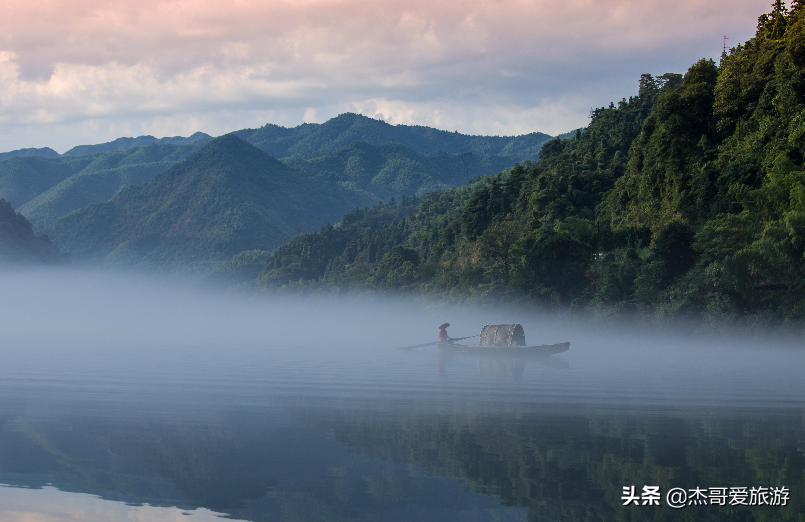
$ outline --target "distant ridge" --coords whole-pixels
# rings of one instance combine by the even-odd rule
[[[194,143],[198,141],[212,139],[211,136],[202,132],[197,132],[188,137],[177,136],[173,137],[158,138],[148,135],[134,138],[130,137],[122,137],[110,142],[93,145],[83,145],[77,146],[65,152],[62,156],[75,156],[115,151],[123,151],[135,147],[157,143],[162,144],[185,145]]]
[[[341,218],[349,210],[404,196],[418,195],[462,185],[477,175],[498,173],[518,162],[538,159],[542,144],[552,138],[544,133],[533,133],[516,137],[472,136],[420,126],[395,125],[348,112],[321,124],[303,124],[291,129],[270,124],[258,129],[244,129],[216,139],[200,132],[188,137],[124,137],[107,143],[77,146],[60,156],[50,149],[27,149],[27,156],[0,158],[0,193],[32,223],[36,233],[48,233],[57,245],[71,252],[77,262],[160,267],[199,266],[230,257],[241,250],[268,249],[299,233],[311,231]],[[165,230],[150,225],[168,218],[159,214],[182,203],[184,197],[190,201],[221,200],[215,193],[178,196],[181,191],[166,181],[170,172],[184,172],[187,179],[205,179],[200,185],[218,184],[217,194],[226,199],[236,215],[245,216],[237,236],[222,238],[203,227],[175,226],[184,231],[180,237],[173,233],[169,242]],[[207,219],[227,223],[219,215],[197,211],[198,224]],[[253,184],[273,178],[276,190],[268,193]],[[255,202],[245,195],[249,190],[265,199]],[[237,194],[227,183],[249,189]],[[224,172],[234,173],[227,182],[221,181]],[[252,202],[241,206],[243,197]],[[132,222],[140,228],[131,232]]]
[[[393,143],[405,146],[421,154],[427,154],[440,151],[456,154],[467,152],[480,155],[508,156],[514,161],[538,158],[541,145],[553,137],[539,132],[511,137],[489,136],[473,136],[421,126],[393,125],[383,121],[352,113],[344,113],[321,124],[305,124],[292,128],[269,124],[257,129],[245,129],[232,133],[278,158],[314,152],[334,150],[349,146],[353,142],[360,141],[375,145]]]
[[[37,233],[48,233],[48,229],[56,220],[77,209],[108,200],[124,188],[144,182],[187,158],[194,152],[207,145],[211,140],[200,140],[188,145],[153,143],[124,150],[51,158],[36,156],[13,157],[0,160],[0,197],[5,198],[32,223]],[[482,174],[496,173],[512,166],[512,157],[474,154],[470,157],[440,151],[424,155],[402,145],[389,143],[374,146],[363,142],[353,142],[349,146],[336,150],[311,152],[281,159],[284,163],[303,173],[305,177],[327,186],[336,184],[349,192],[351,201],[356,205],[372,205],[381,200],[408,195],[416,195],[464,184],[467,179]]]
[[[470,152],[476,155],[505,157],[514,162],[538,159],[541,146],[553,137],[547,134],[537,132],[516,136],[493,136],[469,135],[417,125],[392,125],[384,121],[353,113],[345,113],[320,124],[305,123],[295,127],[284,127],[273,124],[267,124],[257,129],[243,129],[231,133],[278,158],[336,150],[346,147],[355,142],[363,142],[373,145],[392,143],[404,146],[421,154],[440,152],[459,154]],[[29,148],[0,153],[0,159],[18,156],[69,157],[109,152],[123,151],[136,147],[152,144],[188,145],[204,140],[209,140],[213,137],[201,131],[187,137],[178,136],[159,138],[149,135],[134,137],[122,137],[110,142],[76,146],[60,155],[51,148]],[[565,138],[574,136],[574,130],[559,136]]]
[[[59,157],[59,154],[54,150],[48,147],[42,148],[25,148],[7,152],[0,153],[0,160],[12,157],[37,156],[49,158]]]

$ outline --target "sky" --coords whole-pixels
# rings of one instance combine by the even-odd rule
[[[517,135],[538,131],[554,135],[586,125],[590,110],[635,94],[641,73],[684,72],[695,60],[720,57],[725,34],[731,47],[753,36],[759,14],[770,11],[770,0],[263,0],[3,0],[0,6],[0,151],[48,146],[61,153],[76,145],[109,141],[122,136],[187,136],[199,130],[215,136],[239,129],[272,123],[285,126],[322,122],[343,112],[355,112],[396,124],[417,124],[470,134]]]

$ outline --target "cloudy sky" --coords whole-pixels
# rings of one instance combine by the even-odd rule
[[[271,122],[286,126],[322,121],[344,112],[357,112],[393,123],[418,124],[473,134],[515,135],[536,131],[557,134],[586,124],[589,109],[635,94],[640,73],[683,72],[700,57],[719,58],[724,34],[732,46],[753,36],[759,14],[770,11],[768,0],[84,0],[3,0],[0,10],[0,151],[48,146],[62,152],[75,145],[145,134],[161,137],[205,132],[214,135]]]

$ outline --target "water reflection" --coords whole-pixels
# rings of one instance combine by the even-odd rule
[[[120,513],[136,512],[135,520],[174,520],[183,511],[205,521],[215,512],[246,520],[525,520],[651,520],[669,507],[622,507],[621,486],[654,484],[666,491],[669,487],[754,486],[788,486],[793,501],[788,507],[744,508],[691,507],[674,515],[676,519],[699,519],[714,515],[720,520],[799,520],[804,494],[803,483],[805,426],[802,416],[776,415],[744,420],[694,419],[669,416],[518,414],[476,412],[472,402],[459,402],[445,412],[428,409],[386,411],[382,403],[369,401],[359,408],[340,409],[308,407],[277,410],[265,408],[193,419],[180,415],[172,422],[149,418],[145,411],[131,411],[132,421],[100,417],[6,418],[0,437],[0,483],[39,487],[53,485],[40,490],[0,488],[0,520],[12,520],[34,506],[42,521],[51,519],[68,509],[75,520],[129,520]]]
[[[537,370],[541,369],[566,370],[570,368],[569,362],[559,357],[542,355],[519,355],[515,356],[503,354],[487,354],[452,352],[442,352],[438,354],[437,363],[438,374],[445,379],[450,375],[449,367],[466,365],[468,363],[477,364],[478,372],[481,381],[492,383],[521,383],[527,367]]]
[[[521,383],[525,367],[525,361],[522,359],[506,357],[507,358],[479,358],[478,363],[479,373],[484,380],[495,382],[504,382]]]
[[[0,486],[0,519],[4,522],[63,522],[67,520],[80,520],[90,522],[219,522],[225,514],[213,512],[203,508],[188,510],[184,510],[174,507],[158,507],[147,505],[132,506],[124,503],[107,500],[93,495],[64,492],[52,487],[46,487],[35,489],[7,487]],[[31,506],[36,506],[36,513],[31,512]]]
[[[805,418],[799,360],[765,353],[762,361],[701,380],[688,370],[650,374],[619,363],[606,367],[586,359],[450,356],[429,352],[416,354],[368,350],[345,357],[343,353],[198,346],[150,352],[143,360],[143,350],[48,352],[16,352],[17,361],[0,368],[0,483],[17,487],[0,487],[0,520],[54,520],[67,510],[71,520],[205,520],[221,515],[254,522],[281,520],[478,520],[771,520],[800,521],[805,497]],[[677,511],[663,506],[623,506],[622,486],[688,487],[789,487],[791,501],[785,507],[691,506]],[[741,376],[740,386],[731,387],[735,373]]]

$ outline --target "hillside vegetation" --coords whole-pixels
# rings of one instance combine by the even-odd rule
[[[182,266],[194,268],[250,248],[268,248],[305,230],[313,228],[326,221],[326,214],[334,209],[341,214],[351,206],[342,189],[317,183],[315,179],[304,179],[288,166],[236,137],[230,135],[214,140],[186,160],[145,183],[127,188],[106,203],[95,204],[60,219],[52,229],[52,237],[78,262],[96,263],[104,261],[112,265],[157,267]]]
[[[125,188],[145,182],[186,158],[200,147],[200,143],[198,145],[180,146],[163,144],[155,144],[138,147],[119,152],[102,153],[90,156],[91,160],[83,169],[46,190],[19,207],[20,211],[34,224],[37,230],[46,230],[59,218],[91,204],[108,200]]]
[[[15,212],[7,200],[0,198],[0,264],[5,265],[9,264],[26,265],[44,265],[65,264],[69,263],[68,257],[62,254],[52,244],[46,236],[35,236],[32,226],[21,214]]]
[[[796,2],[790,12],[777,1],[771,13],[760,16],[756,37],[726,53],[720,64],[704,59],[692,65],[686,74],[642,75],[638,95],[594,111],[588,128],[569,139],[556,139],[543,145],[540,163],[526,163],[476,183],[470,196],[465,189],[448,190],[404,204],[390,224],[377,218],[391,211],[385,207],[346,216],[340,227],[302,236],[276,249],[267,259],[255,285],[271,288],[368,288],[423,292],[455,299],[527,300],[563,307],[585,308],[599,313],[702,314],[709,316],[751,316],[763,321],[799,320],[805,316],[805,50],[805,10]]]
[[[12,157],[27,156],[56,157],[60,155],[54,150],[48,147],[42,148],[27,148],[15,150],[13,151],[0,153],[0,159],[4,159]]]
[[[46,231],[58,218],[92,203],[106,201],[125,187],[144,182],[187,157],[201,146],[202,142],[190,145],[155,144],[132,148],[122,151],[76,156],[46,157],[36,156],[12,157],[0,161],[0,196],[6,199],[30,220],[37,232]]]
[[[62,156],[78,156],[108,152],[116,152],[125,151],[137,147],[155,144],[162,145],[188,145],[210,140],[213,137],[201,132],[197,132],[188,137],[175,136],[175,137],[156,138],[150,135],[135,137],[122,137],[110,142],[92,145],[79,145],[65,152]]]
[[[77,263],[103,263],[115,265],[197,270],[244,250],[270,249],[297,234],[312,231],[329,222],[339,221],[345,212],[406,194],[418,195],[463,184],[467,174],[462,156],[441,152],[424,155],[397,144],[371,145],[360,141],[338,150],[303,154],[280,161],[233,135],[185,146],[158,144],[79,158],[94,158],[91,164],[28,202],[22,208],[35,222],[53,226],[46,229],[60,247],[69,252]],[[495,173],[509,164],[509,158],[494,156],[473,157],[473,168]],[[169,206],[171,215],[192,215],[194,226],[149,227],[142,224],[167,223],[174,219],[164,214]],[[252,185],[272,177],[278,184],[263,190],[261,198],[249,194]],[[210,233],[213,222],[225,227],[229,214],[241,216],[225,234]],[[191,147],[202,147],[198,153],[175,165],[180,153],[187,154]],[[138,188],[126,193],[125,197],[111,198],[126,186]],[[222,172],[237,173],[237,179],[223,180]],[[240,207],[243,197],[249,196],[248,213]],[[156,175],[172,164],[173,170]],[[90,203],[104,201],[100,208]],[[83,208],[67,216],[75,207]],[[227,233],[237,231],[237,238]]]
[[[352,207],[407,194],[421,194],[464,184],[469,177],[485,173],[496,173],[524,158],[537,158],[540,146],[549,136],[537,133],[511,138],[469,136],[421,127],[396,126],[354,114],[344,114],[323,124],[305,124],[291,129],[270,125],[257,130],[247,129],[234,134],[280,158],[293,168],[327,183],[336,183],[350,193]],[[90,204],[105,202],[125,188],[145,182],[183,160],[213,139],[200,132],[188,137],[155,138],[151,136],[122,138],[106,143],[75,147],[60,156],[51,149],[23,149],[0,154],[0,195],[23,213],[38,233],[49,232],[56,220]]]

